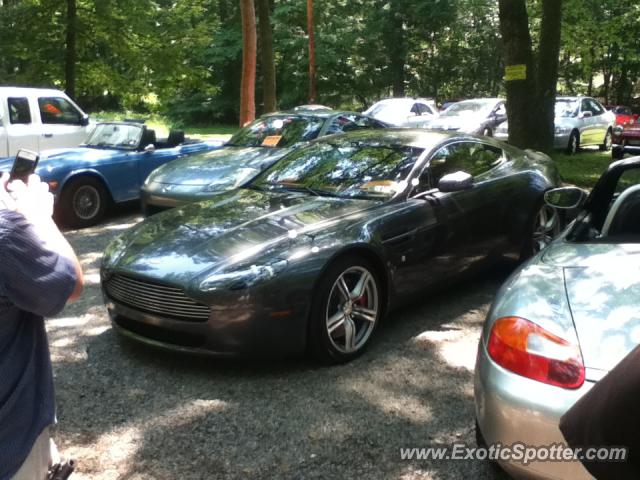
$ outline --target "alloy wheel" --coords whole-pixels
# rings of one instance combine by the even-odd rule
[[[334,348],[345,354],[355,353],[365,345],[374,328],[379,316],[379,300],[378,287],[374,276],[366,268],[359,266],[352,266],[339,275],[331,288],[326,309],[326,327],[329,339]]]

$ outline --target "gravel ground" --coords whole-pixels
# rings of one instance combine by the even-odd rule
[[[181,356],[155,350],[120,338],[111,328],[99,291],[99,264],[102,251],[113,236],[141,220],[132,210],[118,212],[106,223],[96,228],[65,232],[84,264],[87,285],[82,299],[48,322],[56,385],[59,423],[54,436],[63,455],[78,459],[77,479],[351,479],[505,479],[482,461],[401,461],[399,451],[401,447],[447,446],[457,441],[474,445],[473,367],[480,328],[494,294],[508,272],[492,272],[393,314],[381,325],[366,354],[344,367],[320,367],[304,359],[281,362],[243,362]]]

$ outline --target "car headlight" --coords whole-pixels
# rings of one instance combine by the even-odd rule
[[[120,235],[115,238],[107,247],[105,250],[102,261],[102,266],[111,266],[117,263],[120,259],[124,253],[126,249],[127,243],[125,239],[125,235]]]
[[[559,134],[565,134],[569,132],[570,130],[570,128],[562,126],[556,126],[555,129],[555,134],[561,135]]]
[[[257,175],[260,171],[259,169],[251,168],[242,168],[234,172],[233,175],[217,179],[204,187],[202,191],[207,192],[219,192],[233,189],[238,187]]]
[[[288,260],[279,259],[262,265],[253,265],[230,272],[220,272],[214,273],[207,277],[200,283],[199,287],[202,291],[209,292],[220,290],[241,290],[252,286],[256,284],[273,278],[288,267]]]

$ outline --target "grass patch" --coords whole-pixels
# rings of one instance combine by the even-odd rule
[[[127,119],[131,119],[144,120],[146,125],[150,128],[155,130],[159,138],[167,136],[169,131],[173,126],[173,122],[165,116],[157,114],[142,114],[131,112],[107,111],[99,111],[90,115],[97,121],[121,121]],[[235,125],[213,124],[215,125],[188,125],[178,127],[184,130],[186,135],[194,138],[213,139],[227,139],[240,128]]]
[[[557,166],[563,181],[583,188],[590,189],[594,186],[601,175],[611,162],[612,160],[610,152],[602,152],[595,150],[588,150],[584,149],[580,153],[571,156],[563,153],[557,152],[551,155]]]

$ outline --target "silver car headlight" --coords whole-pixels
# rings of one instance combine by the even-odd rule
[[[261,170],[253,168],[241,168],[235,172],[230,176],[219,178],[209,184],[202,189],[203,192],[219,192],[233,189],[238,187],[258,174]]]
[[[218,290],[237,289],[239,290],[250,287],[256,284],[273,278],[287,268],[288,264],[287,260],[278,259],[266,264],[260,265],[252,265],[235,271],[214,273],[204,279],[199,286],[200,290],[210,292]]]

